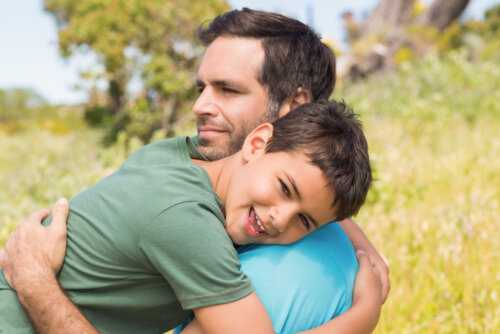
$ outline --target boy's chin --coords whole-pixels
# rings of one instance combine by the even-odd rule
[[[253,238],[242,236],[241,234],[232,236],[234,235],[229,234],[230,238],[235,245],[240,245],[238,246],[249,244],[260,243],[258,239],[257,238]]]

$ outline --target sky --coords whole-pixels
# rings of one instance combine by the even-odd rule
[[[57,33],[55,21],[51,15],[43,11],[43,0],[0,0],[0,89],[17,88],[33,89],[54,104],[71,104],[84,102],[87,97],[86,92],[74,88],[80,83],[79,73],[83,71],[91,60],[83,57],[68,59],[64,59],[58,54],[57,39]],[[234,8],[246,7],[269,11],[276,11],[286,15],[292,16],[314,27],[322,36],[333,40],[336,44],[341,45],[343,40],[343,33],[341,14],[348,10],[354,13],[357,18],[363,17],[377,4],[379,0],[351,0],[347,1],[335,0],[228,0],[229,4]],[[500,0],[471,0],[466,12],[465,17],[482,18],[485,9],[500,2]],[[423,0],[428,4],[431,0]]]

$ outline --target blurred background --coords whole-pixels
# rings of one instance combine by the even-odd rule
[[[346,100],[363,119],[376,178],[365,205],[355,219],[390,265],[392,289],[382,313],[376,333],[500,333],[500,106],[500,0],[392,0],[310,1],[134,0],[20,0],[0,3],[0,248],[6,241],[9,234],[31,211],[50,206],[61,196],[70,198],[115,170],[132,151],[149,142],[172,136],[196,133],[191,108],[196,98],[194,79],[204,49],[197,43],[195,31],[198,25],[232,8],[247,7],[278,12],[295,17],[315,28],[337,55],[339,79],[333,97]]]

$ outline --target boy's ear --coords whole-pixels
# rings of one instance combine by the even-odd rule
[[[296,92],[285,99],[279,111],[279,117],[281,117],[285,115],[290,111],[298,107],[303,104],[312,102],[311,101],[311,97],[309,91],[302,88],[303,87],[298,87]]]
[[[266,145],[268,141],[272,138],[273,132],[273,125],[269,123],[264,123],[255,128],[247,137],[244,142],[242,149],[242,156],[245,162],[250,162],[253,158],[262,154],[265,152]]]

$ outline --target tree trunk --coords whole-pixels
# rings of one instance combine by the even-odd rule
[[[163,128],[167,137],[171,137],[173,134],[172,122],[172,118],[175,114],[175,110],[177,109],[177,101],[178,101],[177,97],[172,95],[173,96],[170,96],[166,99],[162,99],[161,103],[160,104],[162,107],[162,116],[161,120],[162,124],[162,128]]]
[[[350,52],[339,58],[337,68],[354,81],[364,78],[374,73],[387,71],[395,68],[395,55],[402,46],[412,47],[411,42],[404,27],[414,23],[435,28],[442,32],[454,20],[458,18],[471,0],[435,0],[425,12],[412,22],[412,15],[415,0],[379,0],[378,5],[361,24],[360,40],[372,33],[380,33],[382,40],[364,49],[362,53]],[[370,43],[369,37],[366,43]]]
[[[373,33],[378,31],[385,27],[393,28],[406,25],[410,20],[415,0],[381,0],[377,6],[362,23],[362,35],[365,35],[369,33]]]
[[[427,11],[426,11],[417,19],[417,23],[421,25],[425,25],[434,27],[438,29],[439,31],[443,31],[451,22],[459,17],[462,13],[470,1],[471,0],[435,0],[432,4]]]
[[[124,93],[124,89],[122,83],[117,80],[111,80],[109,81],[109,85],[108,92],[110,101],[109,102],[109,106],[111,110],[113,115],[117,115],[120,114],[123,108]]]

